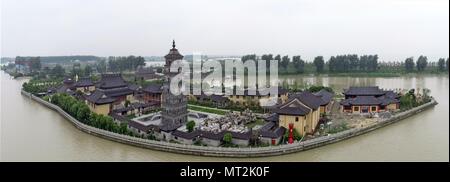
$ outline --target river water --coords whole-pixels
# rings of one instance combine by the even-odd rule
[[[26,79],[13,79],[4,72],[0,72],[1,82],[0,102],[1,130],[0,129],[1,143],[0,147],[1,155],[1,161],[449,161],[449,76],[429,76],[385,78],[323,77],[280,77],[291,83],[295,80],[299,83],[321,84],[330,86],[339,91],[351,85],[378,85],[383,88],[429,88],[440,105],[398,123],[380,129],[358,137],[322,147],[302,152],[280,156],[242,159],[206,157],[176,154],[156,151],[131,146],[114,142],[90,135],[78,130],[57,113],[39,104],[20,94],[21,85]]]

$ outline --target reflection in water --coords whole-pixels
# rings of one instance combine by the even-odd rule
[[[293,84],[295,79],[301,85],[321,84],[332,87],[339,92],[351,85],[378,85],[383,88],[429,88],[439,103],[436,107],[406,120],[358,137],[330,145],[307,151],[287,155],[271,157],[238,159],[192,156],[168,153],[139,148],[102,139],[79,131],[57,113],[46,108],[20,94],[20,88],[25,79],[14,80],[1,71],[1,98],[0,116],[1,120],[1,160],[6,161],[429,161],[449,161],[449,118],[448,114],[449,106],[449,81],[448,77],[429,76],[425,77],[375,78],[334,77],[315,77],[287,76],[282,78]]]

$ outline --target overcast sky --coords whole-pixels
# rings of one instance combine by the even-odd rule
[[[171,40],[175,39],[180,52],[184,54],[191,54],[196,51],[211,55],[238,55],[252,53],[261,54],[266,53],[299,55],[308,60],[318,55],[326,56],[351,53],[362,54],[378,54],[383,61],[398,61],[410,56],[428,55],[431,60],[449,56],[449,0],[284,0],[103,0],[1,0],[1,56],[95,55],[99,56],[122,55],[160,56],[166,54],[171,46]]]

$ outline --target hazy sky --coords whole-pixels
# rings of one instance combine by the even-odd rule
[[[262,54],[266,53],[300,55],[309,61],[316,55],[326,56],[351,53],[362,54],[379,54],[382,60],[402,60],[410,56],[428,55],[431,60],[449,56],[449,0],[443,0],[228,0],[75,0],[1,0],[1,56],[10,56],[83,55],[114,56],[123,55],[161,56],[167,53],[173,39],[177,41],[177,46],[182,54],[191,54],[196,51],[212,55],[238,55],[250,53]]]

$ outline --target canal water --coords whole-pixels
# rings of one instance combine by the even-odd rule
[[[322,147],[298,153],[272,157],[250,158],[243,159],[207,157],[175,154],[144,149],[114,142],[90,135],[78,130],[57,113],[39,104],[20,94],[21,85],[26,79],[13,79],[4,72],[0,72],[1,81],[0,90],[1,143],[0,147],[1,161],[449,161],[449,76],[431,76],[409,77],[381,78],[329,77],[302,77],[298,76],[280,77],[290,82],[320,84],[333,87],[337,91],[352,85],[378,85],[383,88],[431,88],[431,93],[439,103],[436,107],[395,124],[380,129],[358,137]]]

